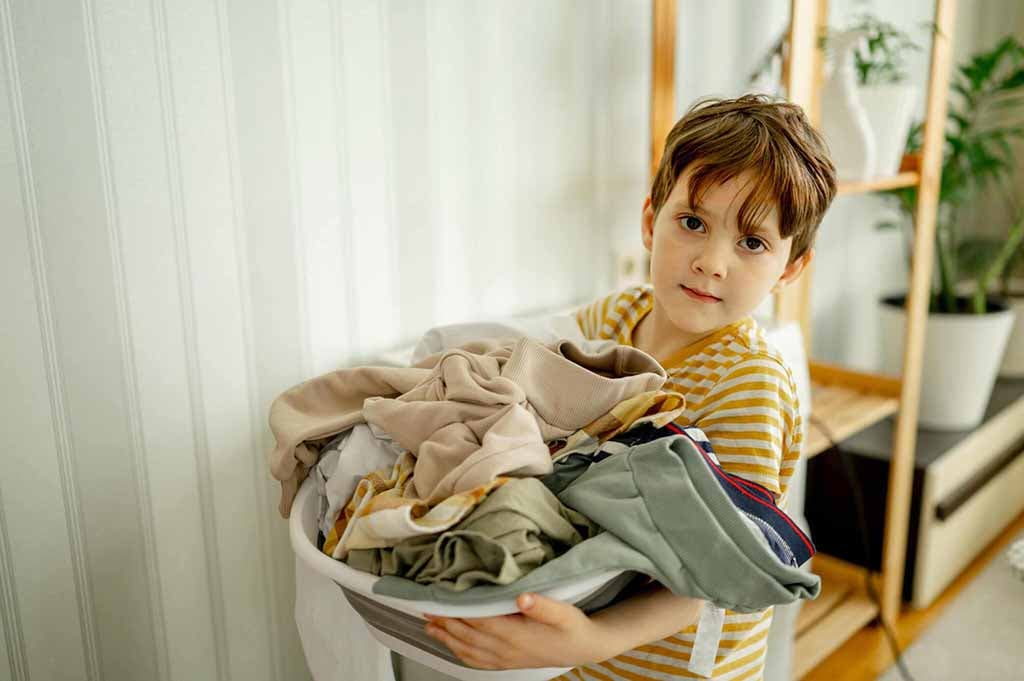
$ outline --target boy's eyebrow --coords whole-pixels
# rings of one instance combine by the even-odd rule
[[[684,199],[680,199],[677,203],[677,208],[690,210],[694,212],[709,214],[702,205],[698,202],[691,206],[688,200]]]
[[[706,215],[711,215],[717,219],[721,217],[710,213],[698,202],[692,207],[687,199],[680,199],[677,204],[677,209],[686,209],[698,213],[702,213]],[[753,226],[752,230],[745,232],[741,231],[744,235],[751,236],[772,237],[772,231],[763,222]]]

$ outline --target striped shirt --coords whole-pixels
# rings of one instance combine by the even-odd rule
[[[800,452],[802,433],[795,380],[780,354],[766,342],[764,331],[748,316],[675,353],[663,364],[669,376],[664,388],[684,394],[687,406],[680,420],[681,424],[697,426],[706,433],[724,470],[762,485],[777,495],[781,507]],[[558,678],[562,680],[639,681],[701,677],[687,669],[697,629],[696,623],[673,636],[634,649],[602,663],[581,666]],[[717,681],[757,681],[762,679],[772,609],[746,615],[727,610],[712,677]],[[632,346],[632,333],[639,320],[652,309],[654,291],[649,285],[630,288],[599,300],[575,313],[585,337],[614,340]]]

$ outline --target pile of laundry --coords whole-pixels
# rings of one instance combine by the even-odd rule
[[[667,375],[654,358],[630,346],[566,338],[550,341],[521,338],[470,340],[405,367],[352,367],[316,377],[284,392],[271,406],[271,425],[277,444],[271,458],[271,473],[283,484],[279,511],[287,517],[299,483],[312,475],[321,498],[319,549],[356,569],[382,576],[373,591],[398,598],[470,604],[547,589],[614,568],[656,579],[678,595],[697,597],[731,610],[748,611],[818,595],[819,578],[797,568],[814,554],[811,542],[775,504],[773,495],[762,487],[722,471],[703,432],[677,425],[686,406],[682,395],[663,389]]]

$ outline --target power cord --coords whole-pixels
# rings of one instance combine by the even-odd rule
[[[863,554],[867,565],[872,565],[871,553],[862,488],[849,453],[840,446],[827,426],[812,415],[808,421],[828,440],[830,447],[838,454],[852,491]],[[865,568],[864,576],[865,586],[869,596],[879,609],[878,618],[901,675],[905,681],[915,681],[906,665],[894,633],[881,614],[881,601],[872,581],[870,568]]]

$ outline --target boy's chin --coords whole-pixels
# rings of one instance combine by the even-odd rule
[[[695,313],[691,306],[678,306],[668,312],[669,319],[679,332],[686,335],[702,337],[708,335],[730,323],[718,315]]]

